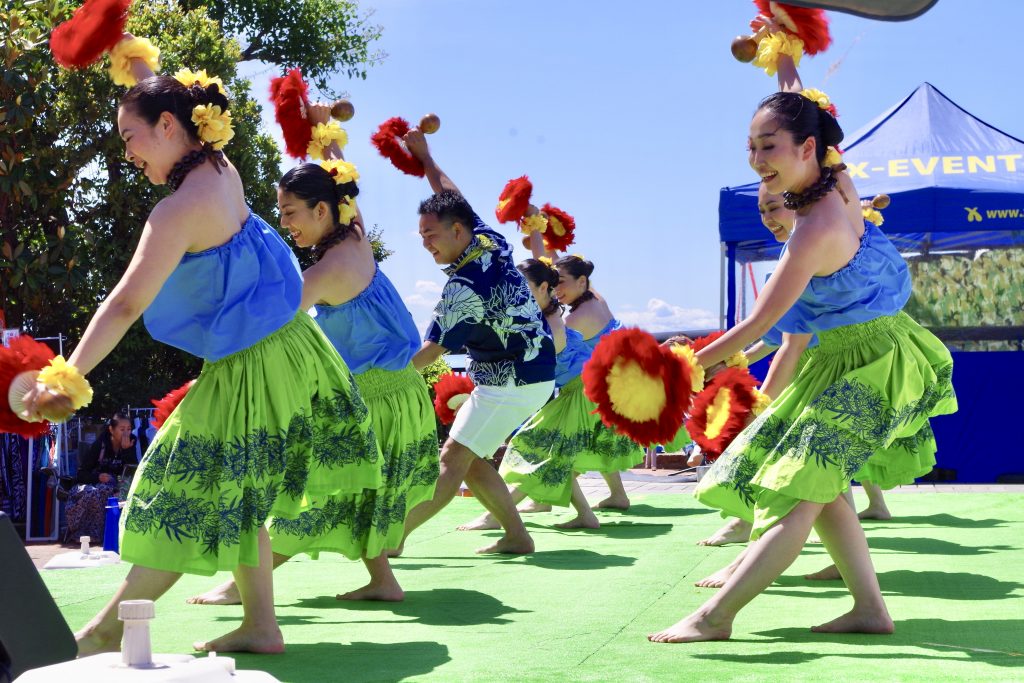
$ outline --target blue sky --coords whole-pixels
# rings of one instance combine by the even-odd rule
[[[758,100],[775,89],[775,79],[730,57],[730,40],[745,30],[756,9],[749,0],[609,2],[605,0],[378,0],[361,4],[385,30],[377,46],[389,55],[364,81],[338,78],[334,85],[350,93],[357,116],[346,125],[350,138],[346,156],[358,165],[362,176],[359,202],[367,222],[383,227],[386,244],[396,252],[383,264],[423,331],[445,278],[415,237],[417,203],[430,193],[426,182],[397,172],[369,143],[370,134],[387,118],[400,115],[413,122],[432,110],[442,118],[441,131],[430,138],[434,155],[485,220],[493,221],[493,207],[506,180],[526,173],[534,181],[534,200],[556,204],[577,217],[577,244],[572,248],[597,264],[592,280],[619,318],[653,331],[718,326],[720,254],[716,225],[719,188],[756,179],[746,162],[747,125]],[[1013,135],[1024,136],[1024,93],[1020,86],[1020,28],[1024,23],[1024,2],[1013,0],[941,0],[929,12],[912,22],[888,23],[831,13],[833,48],[800,64],[804,84],[827,91],[840,110],[840,122],[849,135],[927,80],[971,113]],[[272,73],[264,65],[242,65],[263,104],[266,127],[281,141],[265,91]],[[511,225],[505,232],[519,244]],[[296,162],[286,157],[283,171]]]

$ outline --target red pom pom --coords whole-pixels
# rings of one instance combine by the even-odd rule
[[[695,353],[700,351],[725,334],[725,331],[717,331],[695,339],[690,345],[691,348]]]
[[[455,410],[447,405],[453,397],[462,394],[470,394],[475,386],[472,380],[467,376],[450,372],[442,375],[434,385],[435,397],[434,403],[435,411],[442,424],[451,424],[455,417]]]
[[[8,400],[8,393],[11,383],[17,375],[32,370],[40,370],[46,366],[55,355],[48,345],[36,341],[30,337],[23,335],[12,340],[10,347],[0,347],[0,433],[14,433],[26,438],[33,438],[47,434],[50,426],[48,422],[28,422],[18,417],[10,407]]]
[[[297,159],[304,159],[307,155],[307,149],[312,136],[312,126],[308,119],[303,116],[303,108],[309,104],[308,95],[308,88],[298,68],[289,70],[285,76],[271,79],[270,86],[270,97],[275,109],[275,117],[281,128],[288,154]]]
[[[751,413],[756,399],[754,391],[757,387],[757,380],[744,368],[728,368],[717,374],[705,388],[694,397],[686,427],[691,437],[710,459],[718,457],[744,428]],[[708,409],[719,399],[728,401],[728,414],[724,421],[715,425],[713,434],[708,434]]]
[[[496,218],[500,223],[517,222],[522,220],[529,206],[532,190],[532,184],[525,175],[507,182],[501,193],[495,212]]]
[[[61,66],[68,69],[79,69],[87,67],[96,62],[106,52],[110,51],[121,39],[127,19],[127,12],[132,0],[86,0],[70,19],[59,25],[50,34],[50,48],[56,62]]]
[[[157,429],[161,428],[171,414],[189,391],[196,380],[190,380],[180,387],[169,392],[162,399],[152,399],[151,402],[156,408],[154,415],[150,422],[153,427]]]
[[[549,217],[548,229],[543,233],[543,237],[546,249],[553,252],[564,251],[574,243],[575,220],[570,214],[548,203],[543,206],[541,211]],[[553,220],[559,222],[564,230],[564,235],[558,235],[553,224]]]
[[[410,131],[410,126],[407,121],[399,117],[394,117],[384,122],[371,137],[371,141],[382,156],[386,158],[399,170],[407,174],[417,177],[423,177],[425,173],[422,163],[404,148],[400,141],[402,137]]]
[[[807,8],[765,0],[753,0],[760,14],[774,18],[802,40],[804,44],[804,52],[808,55],[815,55],[827,49],[831,44],[832,40],[830,35],[828,18],[824,10]],[[750,25],[756,31],[759,26],[756,18]]]
[[[669,348],[661,347],[651,334],[635,328],[621,328],[603,336],[581,373],[585,394],[595,404],[604,424],[627,436],[642,446],[670,442],[682,426],[691,396],[689,370]],[[643,412],[647,414],[642,420],[624,413]],[[619,375],[614,380],[615,386],[610,386],[613,370]],[[647,405],[639,406],[632,402],[638,398]],[[623,398],[634,405],[624,406]],[[664,396],[652,396],[651,391]]]

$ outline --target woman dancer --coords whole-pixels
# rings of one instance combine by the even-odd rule
[[[578,514],[574,519],[554,526],[561,528],[599,528],[599,523],[576,480],[580,468],[575,464],[583,458],[591,462],[604,460],[615,461],[634,457],[638,448],[634,442],[602,424],[593,403],[584,396],[581,377],[582,369],[592,352],[581,333],[567,326],[561,318],[562,307],[552,293],[561,279],[547,257],[527,260],[517,266],[526,278],[534,297],[544,313],[552,329],[557,353],[556,386],[560,392],[520,428],[508,443],[499,471],[505,481],[511,485],[513,501],[519,502],[527,497],[541,504],[563,506],[572,505]],[[459,529],[463,530],[496,529],[500,526],[491,515],[486,514]]]
[[[752,121],[749,135],[750,163],[770,193],[785,193],[786,206],[797,211],[793,235],[751,316],[697,354],[702,366],[713,366],[777,326],[797,340],[792,349],[784,344],[776,361],[779,384],[787,387],[720,457],[698,487],[697,498],[732,515],[753,517],[752,538],[757,539],[723,588],[693,614],[649,638],[657,643],[728,639],[736,613],[766,587],[794,560],[814,526],[855,599],[852,611],[813,630],[825,632],[891,633],[894,626],[882,599],[861,525],[841,493],[873,452],[920,430],[930,416],[952,412],[957,407],[951,386],[952,360],[943,344],[900,311],[910,294],[909,274],[901,256],[878,229],[864,223],[854,184],[844,171],[824,165],[826,147],[840,144],[843,134],[834,117],[799,94],[782,92],[763,99]],[[790,383],[800,356],[811,334],[817,334],[820,346]]]
[[[285,647],[274,613],[270,538],[263,525],[269,516],[296,517],[306,496],[379,488],[381,462],[368,415],[347,368],[309,316],[299,310],[303,283],[296,259],[277,232],[247,207],[239,173],[218,148],[230,126],[197,125],[192,119],[229,108],[219,81],[197,82],[199,75],[153,76],[142,59],[134,59],[133,70],[139,81],[120,101],[117,124],[128,158],[155,185],[168,185],[172,193],[157,204],[147,220],[139,244],[124,276],[99,308],[70,359],[84,374],[97,367],[141,313],[152,336],[205,358],[201,375],[152,441],[134,479],[123,518],[122,558],[134,565],[112,599],[77,636],[80,656],[119,648],[122,630],[117,607],[122,600],[159,598],[185,573],[211,575],[220,570],[233,570],[244,607],[241,627],[216,640],[195,643],[196,649],[277,653]]]
[[[432,496],[439,469],[436,421],[424,379],[411,365],[411,359],[422,343],[412,317],[388,277],[377,267],[361,213],[353,204],[358,191],[356,169],[347,163],[336,141],[325,150],[325,164],[308,163],[289,170],[278,184],[278,202],[282,225],[300,248],[311,248],[317,262],[305,271],[301,308],[316,307],[315,320],[350,368],[368,410],[384,457],[383,486],[373,496],[357,502],[339,498],[313,502],[313,508],[293,520],[275,519],[270,528],[275,568],[298,553],[339,552],[354,560],[361,557],[371,577],[367,586],[339,595],[338,599],[400,601],[405,596],[389,565],[388,554],[400,549],[407,512]],[[229,582],[189,601],[204,604],[237,604],[239,597],[235,582]],[[305,111],[312,126],[329,123],[330,107],[314,103]],[[320,511],[335,510],[344,514],[326,515]]]

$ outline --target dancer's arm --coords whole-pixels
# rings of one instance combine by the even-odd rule
[[[795,65],[791,56],[784,54],[779,56],[777,67],[777,75],[780,92],[791,92],[800,93],[804,88]]]
[[[747,357],[749,363],[754,364],[777,350],[778,347],[771,346],[762,340],[758,340],[754,345],[750,347],[744,352]]]
[[[446,348],[431,341],[424,341],[421,349],[413,355],[412,362],[417,371],[421,371],[426,367],[448,352]]]
[[[426,177],[434,193],[439,193],[445,190],[450,190],[462,194],[460,190],[454,183],[436,163],[432,156],[424,134],[417,127],[405,135],[403,139],[409,152],[419,160],[424,167]]]
[[[156,75],[149,67],[145,60],[138,58],[132,58],[130,62],[131,64],[131,71],[137,83]],[[133,34],[125,32],[123,33],[120,41],[132,40],[136,37]]]
[[[193,241],[195,226],[205,224],[200,207],[190,207],[184,202],[170,204],[166,200],[157,205],[147,221],[137,248],[125,273],[97,310],[69,361],[84,375],[96,367],[116,346],[127,331],[154,299],[167,279],[177,266]]]
[[[806,349],[814,334],[784,334],[782,344],[772,361],[764,382],[761,387],[761,391],[767,394],[773,399],[777,398],[791,382],[801,356]]]

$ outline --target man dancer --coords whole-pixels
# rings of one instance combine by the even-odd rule
[[[499,474],[487,461],[515,429],[546,403],[554,388],[555,352],[551,332],[525,281],[514,265],[512,250],[504,237],[483,223],[455,185],[434,161],[422,132],[415,128],[404,137],[407,148],[423,165],[434,195],[420,203],[419,233],[424,247],[449,276],[424,343],[411,362],[420,370],[445,353],[465,348],[470,358],[469,373],[476,386],[467,402],[461,406],[440,454],[440,474],[433,499],[417,506],[407,517],[406,536],[448,504],[464,479],[480,502],[493,514],[506,532],[499,541],[476,552],[525,554],[534,551],[534,545]]]

